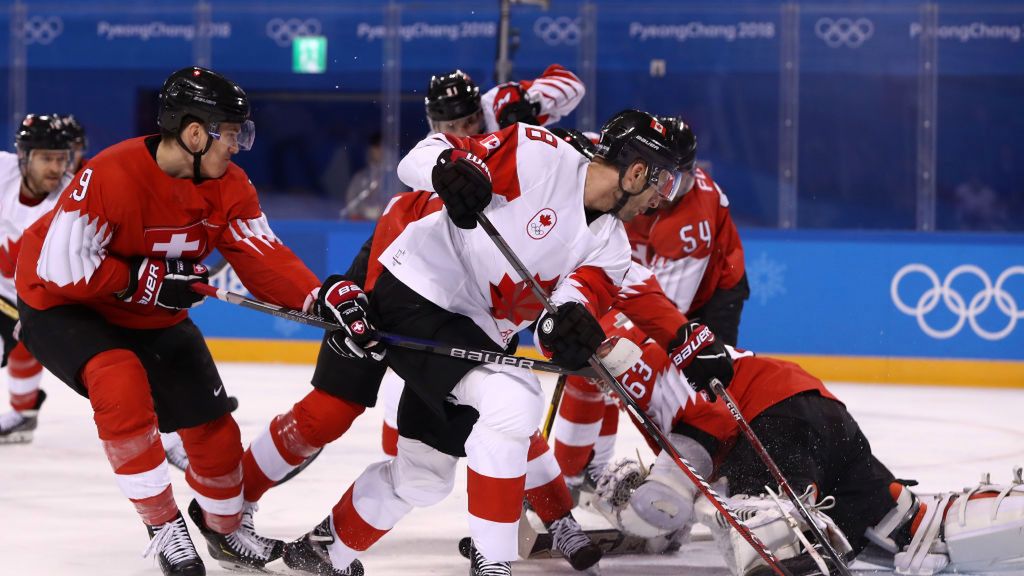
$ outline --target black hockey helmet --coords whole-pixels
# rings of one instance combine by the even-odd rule
[[[645,112],[630,109],[618,113],[605,123],[601,130],[601,137],[596,149],[596,155],[617,166],[623,171],[639,159],[648,165],[648,185],[657,185],[659,196],[670,201],[679,196],[685,173],[692,170],[695,151],[695,139],[692,139],[692,148],[683,140],[687,132],[692,133],[685,124],[666,124],[654,116]]]
[[[64,133],[70,144],[81,144],[83,148],[87,148],[87,139],[84,127],[78,121],[73,114],[68,114],[59,117]]]
[[[481,111],[481,100],[479,87],[475,84],[469,75],[459,69],[445,74],[432,76],[429,85],[425,102],[427,116],[432,121],[448,121],[466,117]]]
[[[566,142],[588,159],[594,159],[596,148],[594,142],[583,133],[577,130],[568,128],[556,127],[548,130],[560,139]]]
[[[238,147],[244,150],[250,149],[254,138],[254,126],[250,118],[250,106],[248,98],[240,86],[219,73],[197,66],[192,66],[177,71],[167,78],[159,94],[158,126],[167,132],[178,133],[185,119],[190,117],[202,122],[215,138],[220,138],[219,123],[235,123],[243,125],[238,138]]]
[[[29,152],[36,149],[57,150],[71,150],[71,141],[68,137],[60,117],[56,115],[44,115],[28,114],[21,123],[15,135],[15,146],[20,155],[24,154],[27,158]]]

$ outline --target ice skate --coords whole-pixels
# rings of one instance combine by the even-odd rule
[[[193,500],[188,508],[189,515],[207,541],[208,553],[225,568],[233,570],[262,570],[266,564],[280,558],[283,552],[284,542],[260,536],[254,532],[253,515],[257,506],[253,503],[244,503],[241,526],[233,532],[226,535],[215,532],[206,525],[202,510],[197,501]]]
[[[20,411],[14,410],[0,415],[0,444],[31,443],[38,421],[38,412],[46,397],[45,391],[39,390],[35,405],[32,409]]]
[[[328,516],[310,532],[298,539],[286,545],[284,551],[284,562],[289,568],[321,576],[364,576],[364,569],[359,560],[353,560],[349,566],[340,570],[334,567],[330,559],[327,547],[335,540],[331,528],[331,518]]]
[[[547,526],[549,532],[552,536],[552,542],[553,548],[558,550],[569,562],[576,571],[585,571],[596,565],[602,557],[602,551],[586,534],[571,513]]]
[[[205,567],[194,546],[189,534],[188,529],[183,517],[179,512],[174,519],[162,525],[154,526],[146,525],[151,539],[149,544],[143,554],[144,557],[156,555],[163,574],[169,576],[206,576]]]

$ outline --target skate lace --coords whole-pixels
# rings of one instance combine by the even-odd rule
[[[162,554],[171,565],[175,565],[198,556],[187,530],[183,517],[179,517],[174,520],[163,525],[153,536],[143,553],[143,558]]]
[[[560,551],[564,557],[570,558],[576,554],[580,549],[590,545],[591,541],[582,530],[579,524],[572,517],[567,517],[553,522],[549,529],[552,535],[554,547]]]
[[[11,430],[23,423],[27,419],[19,412],[13,410],[0,415],[0,432],[6,432]]]
[[[474,556],[473,569],[472,574],[475,576],[510,576],[511,572],[510,563],[506,562],[490,562],[474,547],[473,552]]]
[[[243,508],[241,527],[226,536],[227,542],[239,553],[244,557],[253,557],[265,560],[269,557],[276,541],[259,535],[255,533],[253,515],[259,509],[255,503],[247,503]]]

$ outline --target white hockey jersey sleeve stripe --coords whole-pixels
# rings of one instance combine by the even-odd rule
[[[61,211],[55,215],[43,244],[37,264],[37,273],[40,278],[62,287],[84,280],[88,282],[99,267],[107,253],[106,248],[112,237],[108,224],[99,225],[99,218],[91,219],[88,215],[76,210],[69,212]]]

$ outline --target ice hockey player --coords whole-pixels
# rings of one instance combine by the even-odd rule
[[[490,135],[470,139],[438,134],[423,140],[400,164],[399,174],[410,187],[437,191],[446,207],[408,225],[378,260],[386,269],[376,281],[369,302],[378,326],[400,333],[499,350],[506,349],[519,329],[532,323],[543,310],[476,222],[476,212],[485,211],[526,264],[552,292],[560,313],[541,317],[540,340],[564,366],[580,367],[603,339],[589,310],[607,307],[630,263],[618,217],[626,221],[650,205],[655,194],[672,187],[678,163],[667,133],[656,131],[648,114],[631,110],[608,122],[609,155],[590,162],[542,128],[520,124]],[[398,457],[368,468],[315,531],[286,547],[286,564],[313,572],[331,567],[341,574],[362,571],[355,559],[413,507],[439,502],[451,490],[456,456],[468,455],[470,470],[470,529],[475,541],[473,571],[507,573],[516,554],[516,526],[520,515],[529,438],[539,421],[540,395],[535,376],[519,370],[464,364],[443,357],[390,349],[386,360],[407,384],[400,409]],[[349,379],[342,384],[364,394],[368,383]],[[510,170],[524,161],[538,170]]]
[[[15,154],[0,151],[0,297],[3,307],[0,316],[0,334],[3,340],[2,365],[7,366],[11,411],[0,415],[0,444],[31,442],[38,423],[38,414],[47,394],[39,388],[43,368],[22,343],[18,342],[14,332],[17,321],[16,294],[14,279],[16,265],[24,230],[54,206],[61,191],[71,179],[66,171],[71,162],[70,143],[57,116],[29,114],[22,121],[15,134]]]
[[[77,120],[73,114],[59,116],[66,136],[71,143],[72,161],[68,172],[73,175],[77,173],[88,161],[85,155],[88,150],[88,141],[84,126]]]
[[[260,208],[255,188],[230,157],[252,146],[254,135],[248,98],[239,86],[212,70],[189,66],[170,75],[159,92],[158,135],[128,139],[101,152],[74,178],[51,211],[26,231],[16,272],[22,341],[46,368],[91,402],[98,433],[122,493],[133,502],[152,539],[146,553],[156,555],[165,574],[197,576],[206,572],[174,500],[159,431],[179,431],[189,462],[187,481],[197,495],[188,510],[207,542],[211,556],[222,564],[257,569],[280,556],[284,544],[253,533],[250,508],[243,503],[240,429],[229,413],[228,396],[202,335],[186,312],[203,301],[189,286],[207,280],[207,269],[199,262],[214,248],[226,257],[248,289],[262,299],[296,309],[308,309],[320,282],[274,234]]]
[[[428,125],[433,133],[445,133],[463,137],[498,131],[517,122],[545,126],[553,124],[573,111],[585,95],[585,86],[575,74],[558,64],[552,64],[536,79],[517,82],[507,82],[494,87],[482,95],[479,88],[468,74],[459,70],[431,77],[425,102]]]
[[[1019,524],[1024,515],[1024,489],[1018,468],[1011,484],[997,485],[984,478],[981,484],[965,492],[919,497],[906,488],[913,483],[897,480],[871,452],[870,444],[853,418],[822,382],[794,364],[727,347],[734,360],[735,375],[728,390],[794,490],[801,492],[815,521],[834,547],[851,560],[871,542],[891,554],[898,574],[924,575],[945,569],[967,572],[1024,568]],[[786,521],[786,513],[807,529],[798,513],[783,496],[781,506],[762,492],[764,486],[776,485],[763,462],[743,436],[736,443],[736,423],[706,391],[694,396],[684,375],[668,368],[671,360],[620,312],[612,312],[601,321],[607,333],[643,342],[644,360],[619,380],[701,474],[710,475],[713,469],[727,480],[734,508],[795,576],[820,575],[819,559],[834,573],[832,561],[818,549],[812,555]],[[695,520],[710,525],[734,575],[765,576],[771,572],[743,539],[728,527],[671,460],[659,455],[650,471],[627,459],[605,470],[598,481],[596,508],[627,534],[651,539],[655,550],[684,537]]]

